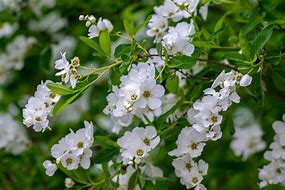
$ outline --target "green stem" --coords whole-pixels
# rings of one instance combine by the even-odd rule
[[[122,61],[117,61],[111,65],[105,66],[106,67],[97,68],[93,68],[93,71],[89,73],[82,76],[83,77],[93,74],[100,71],[107,70],[108,70],[116,66],[121,64],[122,63],[124,62]]]

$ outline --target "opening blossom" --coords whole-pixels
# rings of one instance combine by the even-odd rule
[[[90,122],[84,121],[85,128],[80,129],[75,132],[71,131],[68,135],[59,140],[59,143],[52,146],[51,151],[51,155],[56,159],[56,163],[61,163],[63,167],[64,167],[68,170],[72,170],[76,169],[80,166],[85,169],[88,169],[90,166],[90,159],[92,155],[92,150],[90,149],[93,144],[94,140],[93,135],[93,124]],[[52,176],[56,169],[56,165],[49,161],[45,161],[44,166],[46,170],[47,175]]]
[[[31,125],[36,132],[42,131],[43,133],[47,128],[50,129],[49,125],[49,121],[48,119],[50,115],[51,117],[51,112],[56,102],[59,100],[60,96],[50,91],[50,90],[47,86],[47,84],[51,81],[47,81],[45,82],[41,82],[41,84],[37,86],[37,89],[34,95],[35,96],[30,97],[27,104],[26,104],[24,109],[23,110],[23,118],[24,116],[23,122],[27,127],[31,127]]]
[[[135,162],[136,163],[140,163],[142,158],[146,157],[148,153],[152,150],[158,145],[160,141],[160,137],[158,136],[156,131],[154,127],[148,126],[145,128],[140,128],[138,127],[134,128],[130,133],[129,131],[125,132],[123,136],[117,140],[118,145],[122,148],[120,150],[123,160],[123,164],[127,164]]]

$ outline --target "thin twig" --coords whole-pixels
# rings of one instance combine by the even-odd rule
[[[184,75],[185,77],[190,78],[197,80],[201,80],[208,81],[210,82],[214,80],[213,78],[205,77],[201,77],[193,75],[189,73],[186,73],[180,69],[174,69]]]

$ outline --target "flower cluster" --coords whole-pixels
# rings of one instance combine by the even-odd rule
[[[188,154],[181,157],[175,159],[172,163],[175,169],[175,173],[180,179],[181,184],[185,185],[187,188],[191,188],[195,187],[195,190],[204,190],[206,189],[203,184],[201,184],[202,179],[203,181],[203,176],[207,174],[208,166],[208,165],[205,161],[201,160],[197,162],[195,162],[189,154]]]
[[[50,81],[45,81],[47,82],[41,82],[41,84],[37,86],[37,89],[34,95],[35,96],[30,97],[27,104],[26,104],[24,109],[23,110],[23,118],[24,116],[23,123],[28,127],[33,126],[33,129],[37,132],[41,131],[43,132],[47,128],[49,128],[49,122],[48,118],[51,114],[51,112],[55,104],[59,99],[59,95],[55,94],[56,93],[51,92],[47,85]]]
[[[59,143],[54,145],[51,149],[51,155],[56,159],[56,163],[61,163],[63,167],[64,167],[68,170],[72,170],[77,169],[79,165],[84,169],[88,169],[90,166],[90,160],[92,153],[91,147],[94,141],[93,134],[93,124],[90,122],[84,121],[85,128],[80,129],[75,132],[71,131],[68,135],[59,140]],[[50,160],[46,160],[43,164],[46,170],[46,175],[52,176],[57,169],[56,164],[53,164]]]
[[[28,145],[30,143],[24,130],[20,124],[15,121],[10,114],[0,114],[0,149],[5,148],[5,151],[10,153],[16,155],[20,154],[26,150]]]
[[[193,107],[189,110],[187,114],[187,118],[189,122],[192,126],[194,128],[199,132],[204,133],[207,138],[212,140],[216,140],[221,137],[221,133],[220,126],[222,119],[222,115],[220,115],[220,111],[225,111],[231,106],[232,102],[236,103],[240,103],[240,98],[236,91],[236,87],[240,86],[244,87],[249,85],[253,79],[248,75],[243,75],[237,72],[233,71],[226,73],[223,71],[215,80],[210,88],[204,90],[204,95],[201,100],[194,101]],[[214,89],[218,87],[220,87],[219,92]]]
[[[198,4],[199,0],[190,1],[170,0],[166,0],[163,5],[154,8],[156,14],[153,15],[148,25],[147,35],[151,37],[155,37],[155,42],[161,42],[166,49],[169,54],[173,55],[179,53],[185,54],[190,56],[194,51],[194,47],[191,42],[192,40],[191,36],[195,33],[193,22],[191,19],[189,23],[182,21],[184,22],[178,22],[185,18],[189,18],[194,11],[195,11]],[[177,23],[176,26],[170,26],[171,21]]]
[[[117,143],[121,148],[120,150],[124,165],[125,164],[133,164],[133,162],[137,164],[139,164],[140,163],[142,158],[147,157],[148,153],[152,150],[158,145],[160,141],[160,137],[158,136],[156,131],[154,127],[148,126],[145,128],[141,128],[137,127],[132,130],[132,132],[126,131],[122,137],[118,139]]]
[[[61,70],[54,75],[59,76],[61,76],[64,83],[66,83],[70,82],[71,87],[75,89],[76,83],[81,77],[76,69],[79,65],[80,67],[80,61],[78,57],[73,57],[75,58],[71,59],[71,64],[69,64],[69,62],[66,58],[66,52],[62,53],[61,54],[61,59],[56,60],[55,63],[55,68],[59,70]]]
[[[270,161],[270,163],[269,164],[264,166],[259,172],[259,177],[260,181],[259,185],[260,187],[264,187],[270,184],[281,184],[285,185],[285,149],[284,151],[285,143],[285,114],[283,114],[283,121],[275,121],[272,126],[276,134],[274,137],[274,143],[273,141],[270,145],[270,150],[265,152],[264,156],[266,160]]]
[[[108,104],[104,110],[104,114],[110,114],[111,118],[118,127],[113,129],[116,133],[119,130],[121,126],[127,126],[131,124],[134,115],[140,118],[145,121],[145,117],[151,121],[153,121],[155,116],[159,116],[162,112],[161,108],[162,102],[162,98],[164,94],[165,90],[162,85],[156,84],[155,75],[155,68],[153,64],[150,64],[141,62],[136,65],[132,65],[132,67],[127,75],[121,76],[121,82],[120,86],[113,86],[112,91],[107,97]]]
[[[32,37],[27,37],[20,35],[19,35],[10,43],[6,46],[6,51],[2,53],[0,53],[0,85],[5,83],[9,78],[11,75],[10,71],[13,70],[20,70],[22,69],[24,65],[24,61],[23,60],[27,51],[28,51],[35,42],[36,40]]]
[[[193,103],[193,107],[189,109],[187,114],[187,118],[192,127],[187,127],[182,129],[180,133],[176,142],[177,148],[169,152],[169,155],[179,157],[178,160],[183,158],[187,156],[192,159],[200,156],[203,149],[206,141],[211,140],[216,140],[222,137],[222,133],[220,127],[222,120],[222,115],[220,115],[220,111],[226,111],[233,102],[238,103],[240,100],[240,98],[236,92],[236,86],[242,86],[244,87],[250,85],[252,78],[248,75],[243,75],[234,71],[231,71],[227,73],[223,71],[216,79],[212,84],[211,88],[204,90],[204,96],[200,99]],[[197,188],[201,188],[200,182],[202,181],[202,178],[195,183],[188,181],[179,173],[178,177],[181,177],[181,182],[188,187],[196,186]],[[215,90],[220,87],[219,91]],[[206,172],[202,175],[206,175],[207,170]]]
[[[113,26],[109,19],[104,19],[100,17],[96,23],[96,19],[94,15],[89,15],[83,16],[85,15],[80,15],[79,18],[80,21],[86,21],[85,25],[87,26],[85,27],[89,27],[88,32],[89,32],[88,34],[89,38],[94,38],[99,36],[100,34],[100,32],[107,31],[108,33],[112,32],[113,28]]]
[[[233,139],[230,145],[231,148],[237,156],[242,156],[242,160],[244,161],[248,159],[251,155],[264,149],[266,144],[265,143],[262,139],[263,132],[261,129],[259,124],[255,120],[253,115],[248,108],[239,108],[239,109],[235,111],[233,120],[235,129],[235,134],[233,135]]]

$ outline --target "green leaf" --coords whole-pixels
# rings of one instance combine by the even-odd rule
[[[132,21],[131,23],[129,22],[125,19],[123,22],[125,29],[127,33],[130,37],[133,37],[135,32],[134,29],[134,25]]]
[[[107,57],[111,57],[111,42],[109,33],[106,31],[104,31],[100,33],[99,39],[99,43],[101,47],[101,48]]]
[[[90,75],[89,75],[83,78],[78,82],[77,83],[75,88],[73,89],[76,90],[83,90],[83,89],[88,87],[92,84],[97,80],[99,75],[97,74],[92,74]]]
[[[128,186],[128,190],[134,190],[136,186],[138,183],[139,178],[140,174],[140,170],[138,168],[131,176],[129,179]]]
[[[57,103],[55,105],[53,109],[53,115],[56,115],[62,112],[66,106],[67,106],[75,101],[82,96],[87,89],[98,79],[98,75],[97,75],[91,74],[93,75],[89,75],[84,78],[83,77],[83,81],[78,82],[73,90],[76,93],[61,96],[61,97]]]
[[[110,161],[113,157],[119,153],[119,148],[117,147],[115,148],[104,148],[98,151],[93,158],[94,158],[94,162],[99,164],[101,163]]]
[[[121,57],[122,55],[129,54],[129,53],[131,50],[131,44],[120,44],[115,50],[114,56],[117,57]]]
[[[81,94],[81,92],[78,92],[78,93],[62,96],[59,100],[55,105],[53,109],[53,115],[57,115],[63,111],[66,106],[67,106],[78,98]]]
[[[89,38],[84,36],[80,36],[79,39],[84,42],[84,43],[92,48],[98,52],[98,54],[103,54],[102,50],[98,43],[93,40]]]
[[[224,57],[227,59],[240,62],[246,61],[246,58],[241,54],[237,52],[228,52],[224,54]]]
[[[279,65],[281,60],[281,51],[278,49],[274,49],[269,51],[268,51],[266,55],[266,59],[265,57],[266,61],[268,61],[270,64],[275,65]]]
[[[168,65],[169,68],[188,69],[190,69],[196,64],[196,60],[195,58],[184,55],[174,56],[169,62]]]
[[[240,30],[239,37],[239,43],[242,50],[242,51],[247,58],[249,60],[251,56],[250,55],[250,50],[248,40],[246,38],[245,34],[241,31]]]
[[[179,81],[178,77],[174,74],[173,74],[169,76],[166,81],[166,89],[170,92],[176,94],[178,93],[179,87]]]
[[[253,57],[259,54],[259,52],[264,46],[270,38],[273,32],[273,27],[274,26],[270,25],[268,26],[262,31],[258,34],[252,45],[251,52],[252,57]]]
[[[100,136],[95,136],[95,142],[103,147],[108,148],[117,147],[117,146],[116,142],[115,142],[109,138],[108,137]]]
[[[60,84],[51,82],[52,83],[48,83],[47,85],[50,90],[55,93],[59,95],[65,95],[72,94],[76,93],[76,89],[75,91],[68,88]]]
[[[214,29],[214,33],[215,33],[222,29],[224,20],[226,16],[226,14],[220,18],[216,24]]]
[[[249,41],[246,37],[246,35],[254,29],[257,25],[261,23],[264,15],[261,17],[257,17],[259,18],[254,19],[249,22],[240,30],[239,37],[239,43],[243,53],[246,57],[249,61],[251,57],[250,51],[249,42]]]

